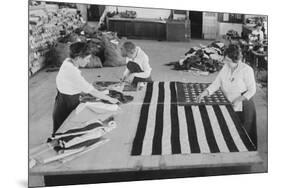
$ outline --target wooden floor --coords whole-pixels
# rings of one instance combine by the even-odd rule
[[[56,93],[55,79],[57,72],[49,73],[42,71],[29,80],[29,146],[32,147],[44,142],[50,136],[52,128],[52,111],[54,100]],[[165,66],[162,64],[177,60],[191,47],[201,44],[207,44],[211,41],[193,41],[186,43],[165,42],[136,40],[134,41],[146,51],[150,58],[150,63],[153,69],[152,74],[153,80],[164,81],[168,81],[172,80],[176,81],[193,82],[210,82],[215,78],[216,74],[205,76],[197,76],[190,73],[170,70],[170,67]],[[257,108],[258,136],[258,151],[263,160],[263,163],[252,167],[248,172],[263,172],[267,171],[267,95],[263,90],[258,88],[257,93],[254,99]],[[117,67],[113,68],[91,69],[82,70],[83,74],[89,82],[104,80],[109,81],[116,81],[121,77],[124,67]],[[42,179],[33,177],[32,179],[33,184],[38,184]],[[126,129],[123,134],[127,134]]]

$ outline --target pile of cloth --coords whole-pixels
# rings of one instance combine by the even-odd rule
[[[57,68],[54,70],[58,70],[65,58],[69,57],[69,47],[72,43],[77,42],[87,42],[90,48],[91,53],[91,57],[89,62],[82,68],[96,68],[109,67],[122,66],[126,64],[125,59],[121,54],[121,46],[124,39],[118,38],[117,33],[113,32],[103,32],[89,26],[85,25],[84,27],[76,29],[74,32],[58,40],[57,44],[49,50],[46,55],[46,65],[52,68]]]
[[[191,70],[204,72],[209,73],[213,73],[220,70],[222,68],[223,64],[222,59],[223,61],[223,54],[225,46],[223,42],[217,41],[215,41],[210,44],[206,46],[202,45],[199,46],[201,47],[194,47],[185,53],[185,57],[176,62],[172,62],[165,65],[172,66],[174,66],[174,70]]]
[[[126,10],[125,12],[120,12],[120,17],[125,18],[136,18],[137,14],[136,15],[136,11],[130,11]]]
[[[227,31],[226,36],[230,38],[231,39],[239,39],[240,37],[240,36],[237,31],[230,29],[232,30],[228,30],[228,33]]]
[[[82,124],[76,124],[77,126],[62,132],[58,132],[52,137],[48,139],[47,143],[42,144],[36,147],[31,149],[29,155],[29,167],[32,168],[38,165],[44,165],[49,163],[58,162],[59,164],[68,162],[80,157],[86,153],[95,149],[108,142],[110,140],[104,137],[107,133],[111,131],[117,127],[117,126],[112,116],[102,121],[96,119],[88,121]]]

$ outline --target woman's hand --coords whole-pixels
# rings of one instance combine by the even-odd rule
[[[127,77],[127,81],[131,83],[132,83],[135,77],[135,75],[136,74],[132,73]]]
[[[204,97],[209,95],[209,93],[207,89],[205,90],[198,96],[197,97],[197,101],[196,99],[197,103],[198,103],[202,102],[201,101]]]
[[[246,100],[246,97],[242,96],[240,96],[238,97],[232,101],[233,106],[236,106],[243,101]]]

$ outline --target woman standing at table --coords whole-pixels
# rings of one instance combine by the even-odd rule
[[[242,123],[249,135],[254,144],[257,146],[257,137],[256,116],[256,112],[254,103],[252,98],[256,92],[256,84],[253,69],[248,65],[242,62],[242,54],[241,49],[238,44],[230,44],[226,49],[224,55],[224,62],[225,64],[222,69],[217,76],[213,83],[204,91],[197,98],[199,103],[205,96],[211,95],[220,88],[232,104],[234,109],[241,120]]]
[[[78,106],[79,102],[79,97],[81,93],[88,93],[98,98],[109,101],[111,103],[116,103],[119,101],[112,98],[97,90],[89,83],[85,79],[81,74],[79,67],[85,64],[89,59],[91,55],[89,51],[86,43],[81,42],[77,42],[70,45],[70,51],[69,58],[66,58],[62,64],[56,78],[57,94],[54,107],[53,114],[53,135],[57,131],[64,121],[73,110]]]

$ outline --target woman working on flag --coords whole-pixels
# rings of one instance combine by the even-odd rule
[[[53,114],[53,134],[58,130],[61,125],[71,112],[78,106],[79,102],[79,97],[81,93],[88,93],[96,97],[110,102],[111,103],[117,103],[118,100],[110,97],[105,94],[105,92],[101,92],[97,90],[89,83],[85,79],[81,74],[79,67],[86,63],[90,57],[90,55],[87,44],[82,42],[75,42],[70,47],[70,57],[65,59],[59,70],[58,74],[56,78],[57,94],[54,107]]]
[[[206,96],[211,95],[220,88],[231,103],[232,103],[233,107],[254,144],[257,146],[257,139],[256,116],[256,112],[254,103],[252,98],[256,91],[256,84],[253,69],[248,65],[242,62],[242,55],[241,48],[236,44],[230,44],[226,49],[224,55],[224,60],[225,64],[221,70],[212,84],[197,97],[198,103]]]
[[[134,44],[134,43],[130,41],[125,41],[121,48],[122,56],[127,58],[126,59],[126,68],[123,74],[122,81],[127,81],[131,83],[133,85],[137,85],[139,81],[140,82],[150,82],[152,81],[151,77],[151,73],[152,69],[149,63],[149,58],[145,52],[139,47]]]

